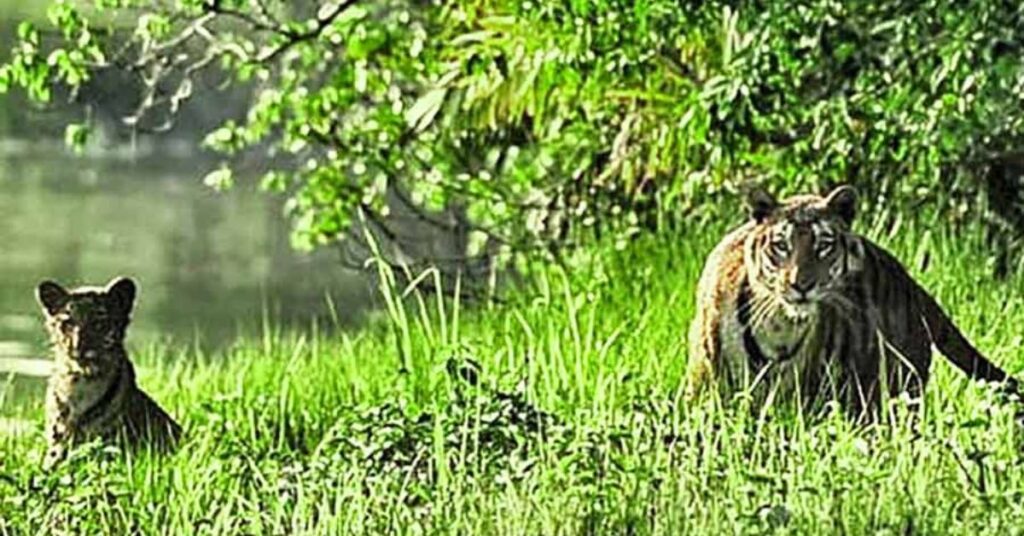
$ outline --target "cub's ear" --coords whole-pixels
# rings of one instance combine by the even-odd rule
[[[39,303],[47,314],[53,315],[66,304],[70,296],[68,292],[57,283],[50,280],[45,280],[36,287],[36,298]]]
[[[836,188],[829,193],[825,200],[826,210],[831,213],[837,216],[849,226],[852,222],[856,214],[857,202],[857,192],[851,185],[843,185]]]
[[[110,281],[106,288],[106,293],[116,306],[123,314],[127,314],[131,312],[134,303],[136,292],[136,285],[132,279],[125,277],[118,277]]]
[[[746,201],[750,215],[755,220],[759,222],[763,221],[773,214],[779,205],[778,201],[767,190],[760,186],[753,186],[746,192]]]

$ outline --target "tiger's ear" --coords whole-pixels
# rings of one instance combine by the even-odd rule
[[[126,315],[131,312],[133,306],[136,293],[136,285],[132,279],[125,277],[117,277],[110,282],[106,288],[106,293],[120,311]]]
[[[857,196],[856,190],[851,185],[843,185],[836,188],[829,193],[825,200],[826,211],[837,216],[848,225],[851,225],[856,214]]]
[[[36,296],[37,300],[47,314],[52,315],[62,308],[67,302],[70,296],[68,292],[56,282],[49,280],[45,280],[38,285],[36,289]]]
[[[779,204],[775,197],[770,194],[767,190],[759,186],[753,186],[746,192],[746,201],[750,215],[756,222],[762,222],[774,213],[774,211],[778,208]]]

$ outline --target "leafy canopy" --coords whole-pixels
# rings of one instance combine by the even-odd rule
[[[34,100],[47,101],[55,85],[75,92],[107,69],[136,73],[138,109],[125,121],[136,129],[165,129],[202,76],[219,71],[252,89],[248,112],[207,134],[201,143],[225,159],[205,180],[214,187],[230,187],[237,159],[254,152],[266,158],[270,169],[261,182],[267,189],[287,192],[297,244],[308,247],[333,242],[365,224],[387,235],[392,210],[398,205],[440,225],[458,226],[430,215],[442,208],[462,210],[470,251],[557,251],[559,246],[608,231],[623,239],[672,215],[714,210],[708,200],[752,177],[789,192],[851,182],[873,198],[900,204],[933,200],[953,215],[979,210],[971,200],[991,189],[991,170],[1016,153],[1022,134],[1024,10],[1018,2],[974,0],[954,5],[938,1],[681,2],[662,0],[546,0],[372,1],[180,0],[172,2],[100,0],[90,7],[58,2],[48,17],[58,34],[45,39],[32,24],[22,23],[11,60],[0,69],[0,90],[21,86]],[[66,136],[74,145],[87,142],[88,125],[73,125]],[[1019,198],[1001,199],[1008,215]]]

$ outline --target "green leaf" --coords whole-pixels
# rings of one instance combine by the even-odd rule
[[[219,168],[206,174],[203,180],[203,184],[218,191],[225,191],[231,188],[234,184],[233,171],[226,165],[222,164]]]
[[[418,132],[421,132],[428,128],[440,110],[443,104],[448,91],[446,88],[435,88],[428,91],[423,95],[406,111],[405,116],[406,124]]]
[[[19,39],[23,41],[33,42],[33,41],[37,40],[37,32],[33,23],[29,21],[21,21],[17,27],[17,34]]]
[[[74,123],[66,125],[64,136],[65,144],[70,147],[77,154],[81,154],[89,140],[92,131],[90,127],[83,123]]]

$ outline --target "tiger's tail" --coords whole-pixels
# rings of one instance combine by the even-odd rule
[[[1001,390],[1007,394],[1021,394],[1019,381],[988,359],[970,343],[932,296],[915,284],[915,291],[920,311],[933,343],[947,359],[973,379],[1003,384]]]

